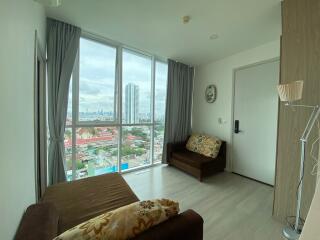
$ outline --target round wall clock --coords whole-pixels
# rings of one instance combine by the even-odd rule
[[[208,85],[205,91],[205,95],[206,101],[209,103],[211,103],[215,102],[215,101],[217,97],[217,89],[215,85],[213,84],[209,85]]]

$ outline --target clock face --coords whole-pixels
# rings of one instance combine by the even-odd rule
[[[212,85],[207,86],[205,93],[205,97],[207,102],[209,103],[213,103],[216,99],[217,95],[216,97],[217,93],[216,86],[212,84]]]

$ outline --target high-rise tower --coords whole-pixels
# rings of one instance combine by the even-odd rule
[[[137,85],[130,83],[126,85],[125,90],[125,119],[126,123],[132,124],[133,123],[138,123],[139,121],[138,115],[139,113],[139,88]]]

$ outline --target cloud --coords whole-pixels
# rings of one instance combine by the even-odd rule
[[[101,44],[87,39],[81,38],[80,43],[80,67],[79,98],[79,112],[103,110],[104,111],[113,111],[117,100],[115,96],[116,81],[115,77],[116,67],[116,48]],[[152,60],[150,57],[135,53],[129,50],[124,49],[123,54],[123,62],[122,66],[123,74],[123,105],[124,103],[125,86],[130,83],[135,84],[139,86],[139,112],[143,114],[150,113],[151,109],[151,72]],[[166,90],[167,68],[167,64],[156,62],[155,100],[155,111],[164,112],[165,106]]]

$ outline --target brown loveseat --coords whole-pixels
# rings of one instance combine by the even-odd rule
[[[61,233],[87,220],[106,212],[140,200],[137,197],[119,173],[112,173],[71,182],[61,183],[48,187],[40,203],[30,206],[27,210],[22,219],[15,238],[17,240],[51,240]],[[134,238],[137,240],[178,240],[182,239],[187,240],[203,240],[203,218],[192,210],[188,210],[150,229]]]
[[[223,172],[226,166],[226,142],[223,141],[218,155],[216,158],[207,157],[203,155],[190,151],[186,149],[186,145],[188,141],[188,138],[186,141],[177,143],[167,143],[167,161],[170,166],[174,166],[179,169],[184,171],[197,178],[202,182],[203,178],[211,175],[217,172]]]

